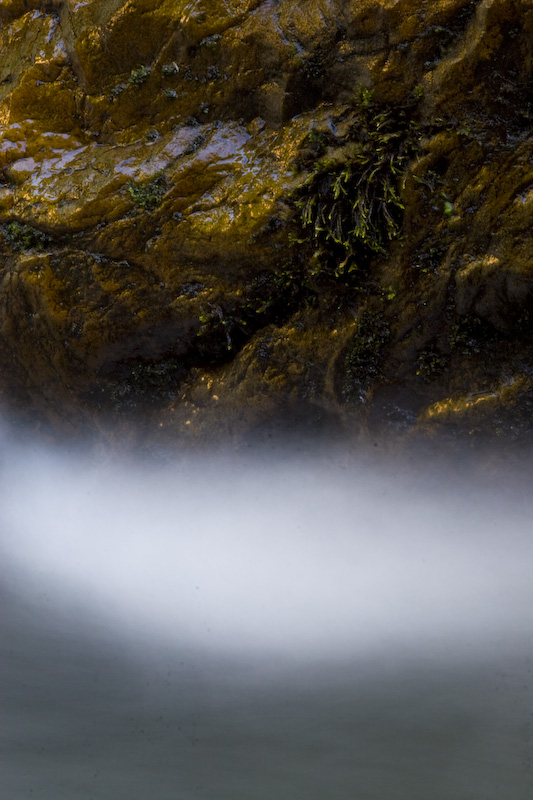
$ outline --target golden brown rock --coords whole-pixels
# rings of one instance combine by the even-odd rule
[[[218,434],[239,438],[281,423],[325,426],[356,436],[365,431],[402,435],[445,428],[524,436],[531,431],[533,296],[533,9],[527,0],[364,0],[223,0],[201,2],[96,0],[9,0],[0,7],[0,260],[0,344],[1,388],[6,415],[50,424],[59,433],[117,429],[144,436],[203,441]]]

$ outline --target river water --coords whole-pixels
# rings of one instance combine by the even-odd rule
[[[2,796],[10,800],[297,800],[509,800],[529,800],[533,795],[533,608],[531,498],[526,482],[509,490],[429,468],[415,471],[331,455],[304,459],[282,455],[175,457],[162,464],[122,463],[9,445],[3,458],[0,508],[1,608],[0,628]]]

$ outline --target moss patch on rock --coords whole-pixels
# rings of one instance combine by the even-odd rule
[[[129,183],[127,186],[128,193],[134,205],[149,213],[153,211],[160,205],[165,194],[168,188],[165,177],[161,174],[157,174],[151,179],[145,182]]]
[[[391,241],[401,235],[404,206],[401,196],[407,167],[418,151],[420,138],[414,118],[415,109],[411,106],[382,106],[374,102],[371,93],[361,90],[355,112],[331,121],[336,131],[340,127],[343,132],[321,131],[313,128],[304,141],[298,164],[309,172],[302,186],[295,191],[294,200],[302,227],[315,245],[315,270],[330,269],[337,276],[357,270],[363,271],[372,255],[386,256]]]
[[[15,222],[9,222],[4,225],[0,226],[0,232],[5,242],[11,246],[16,251],[43,250],[50,244],[50,238],[46,233],[26,224],[14,221]]]

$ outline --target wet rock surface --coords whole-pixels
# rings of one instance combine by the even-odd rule
[[[281,429],[326,430],[352,436],[410,437],[444,431],[524,439],[530,435],[533,404],[533,10],[526,0],[337,2],[322,0],[159,2],[11,0],[0,7],[0,354],[2,403],[9,417],[60,435],[119,430],[137,440],[209,441],[218,436],[239,440]]]

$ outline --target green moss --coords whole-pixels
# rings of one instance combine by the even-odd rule
[[[348,348],[344,360],[343,368],[342,395],[345,400],[353,402],[365,402],[366,394],[371,385],[382,377],[383,373],[382,367],[385,350],[391,336],[390,327],[380,312],[364,311],[359,317],[357,331]]]
[[[314,127],[309,132],[301,146],[295,165],[297,171],[308,169],[310,165],[312,165],[321,157],[326,153],[328,147],[334,147],[337,140],[330,130],[320,130]]]
[[[412,267],[419,272],[425,274],[436,274],[447,252],[448,246],[444,244],[428,246],[423,250],[417,254],[412,263]]]
[[[241,349],[250,339],[256,331],[270,324],[280,324],[298,308],[309,301],[309,294],[300,274],[289,268],[280,267],[277,271],[264,273],[253,279],[239,298],[227,303],[208,303],[200,311],[198,318],[199,325],[197,335],[196,350],[202,362],[212,364],[226,360]]]
[[[31,249],[41,250],[48,246],[50,242],[50,237],[43,232],[23,223],[16,222],[12,222],[0,227],[0,231],[5,241],[14,249],[18,251],[33,250]]]
[[[120,95],[130,86],[138,88],[144,84],[148,79],[151,73],[151,68],[144,65],[136,69],[132,69],[128,78],[127,82],[121,82],[111,89],[109,97],[111,101],[115,100]]]
[[[139,87],[145,83],[148,79],[151,73],[150,67],[143,65],[136,69],[132,69],[130,75],[128,79],[129,84],[136,87]]]
[[[391,240],[400,235],[404,206],[400,198],[406,169],[418,146],[417,130],[406,108],[384,108],[376,105],[369,90],[362,90],[360,99],[347,133],[341,138],[322,137],[322,141],[316,132],[311,132],[303,143],[303,149],[308,161],[307,165],[300,159],[299,166],[307,166],[309,174],[293,197],[301,228],[315,246],[315,270],[328,269],[337,276],[361,268],[373,254],[385,255]],[[322,154],[316,159],[311,153],[322,150]]]
[[[300,68],[304,74],[305,78],[310,82],[317,81],[324,77],[328,62],[331,58],[331,52],[319,49],[305,59],[300,57]]]
[[[446,218],[449,219],[454,216],[454,205],[449,199],[444,196],[443,199],[443,213]]]
[[[438,347],[432,347],[422,350],[418,355],[417,364],[416,375],[421,377],[426,383],[430,383],[442,374],[448,365],[449,361],[449,357],[445,354],[439,351]]]
[[[133,203],[147,212],[152,212],[160,205],[163,197],[168,188],[167,183],[163,175],[159,173],[150,180],[146,182],[132,183],[128,184],[127,189]]]
[[[238,309],[227,311],[218,304],[209,304],[199,315],[200,327],[197,334],[198,339],[199,351],[205,353],[209,352],[210,358],[216,361],[223,357],[225,351],[230,352],[239,349],[239,345],[247,323],[241,316]]]
[[[374,94],[373,90],[366,87],[360,87],[356,95],[357,103],[361,108],[368,108],[373,104]]]

